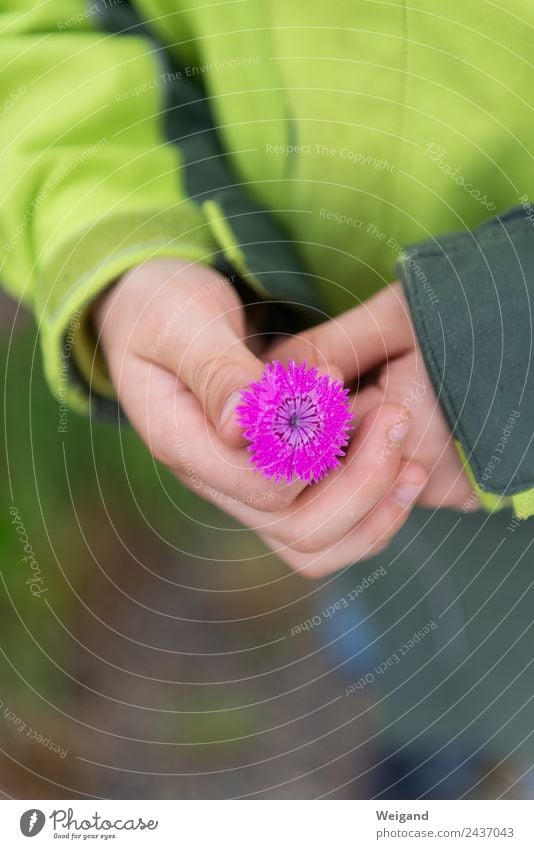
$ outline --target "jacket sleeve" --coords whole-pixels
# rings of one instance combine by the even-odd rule
[[[277,281],[264,264],[273,240],[279,241],[289,267],[293,259],[270,218],[260,210],[247,209],[248,198],[219,169],[217,192],[202,184],[192,198],[188,174],[195,170],[191,160],[210,162],[218,159],[212,148],[215,142],[204,99],[188,87],[180,90],[180,72],[169,68],[164,50],[133,17],[133,7],[122,0],[86,4],[81,0],[0,0],[0,41],[2,48],[0,81],[0,276],[3,286],[34,312],[39,326],[45,375],[56,398],[79,412],[99,412],[114,395],[87,318],[89,305],[104,288],[129,268],[155,256],[172,256],[218,265],[248,279],[261,297],[269,297],[274,289],[261,283],[261,276]],[[119,20],[120,33],[107,31],[103,15]],[[209,170],[196,166],[205,184]],[[127,13],[121,26],[120,9]],[[285,271],[283,259],[278,274]]]
[[[398,269],[430,378],[455,437],[458,451],[477,495],[489,511],[509,505],[520,519],[534,515],[534,208],[522,197],[522,205],[494,218],[476,230],[448,235],[417,244],[403,252]]]

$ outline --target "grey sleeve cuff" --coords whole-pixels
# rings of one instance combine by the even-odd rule
[[[534,367],[533,342],[534,264],[534,209],[526,200],[523,205],[493,219],[476,230],[452,234],[416,244],[405,250],[397,266],[430,379],[455,437],[461,444],[476,480],[488,492],[510,495],[534,487]]]

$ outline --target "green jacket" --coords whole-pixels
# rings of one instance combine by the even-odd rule
[[[353,306],[401,274],[428,369],[477,489],[487,507],[512,506],[519,517],[534,514],[534,451],[531,422],[534,405],[534,370],[531,364],[534,216],[527,199],[534,196],[532,46],[534,7],[530,0],[503,5],[453,0],[441,8],[431,0],[334,3],[273,0],[215,4],[209,0],[94,0],[86,5],[80,0],[0,0],[2,62],[0,101],[1,275],[4,286],[33,310],[39,324],[46,377],[57,398],[80,412],[103,411],[114,395],[86,318],[88,306],[120,273],[146,259],[161,255],[187,258],[231,269],[261,296],[305,305],[309,322]]]

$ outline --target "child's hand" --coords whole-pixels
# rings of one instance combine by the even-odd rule
[[[318,576],[375,553],[384,546],[406,518],[409,504],[426,480],[426,473],[419,464],[403,462],[401,448],[406,429],[400,404],[383,404],[359,418],[357,431],[342,466],[311,487],[300,481],[277,484],[252,469],[241,432],[232,414],[240,390],[261,376],[264,366],[245,345],[245,312],[233,287],[211,268],[170,259],[149,262],[128,273],[100,299],[95,309],[95,320],[101,343],[122,407],[156,458],[167,464],[186,485],[258,532],[287,563],[311,576]],[[303,359],[309,346],[296,337],[297,358]]]
[[[254,473],[250,466],[241,430],[233,414],[241,390],[262,375],[263,365],[246,346],[244,310],[235,289],[222,275],[207,266],[171,259],[160,259],[147,262],[127,273],[99,299],[95,307],[94,320],[112,380],[124,411],[155,457],[166,465],[192,490],[218,504],[224,494],[261,510],[270,511],[286,507],[304,486],[299,482],[287,487],[277,486]]]
[[[303,333],[298,343],[295,339],[282,342],[270,353],[284,360],[293,357],[296,351],[310,362],[328,361],[341,369],[345,382],[360,380],[362,387],[357,394],[354,407],[357,419],[383,403],[399,403],[411,416],[410,431],[403,448],[404,458],[418,461],[428,471],[429,479],[416,502],[422,506],[472,509],[479,505],[465,474],[453,443],[453,438],[429,380],[409,314],[409,310],[399,283],[394,283],[360,306]],[[302,346],[302,339],[308,346],[308,353]]]

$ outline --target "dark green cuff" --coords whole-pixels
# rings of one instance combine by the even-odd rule
[[[455,437],[460,442],[477,484],[486,492],[509,495],[534,487],[534,360],[532,348],[533,336],[534,272],[534,209],[526,202],[521,206],[501,215],[475,230],[452,234],[416,244],[404,252],[397,266],[429,375]]]

